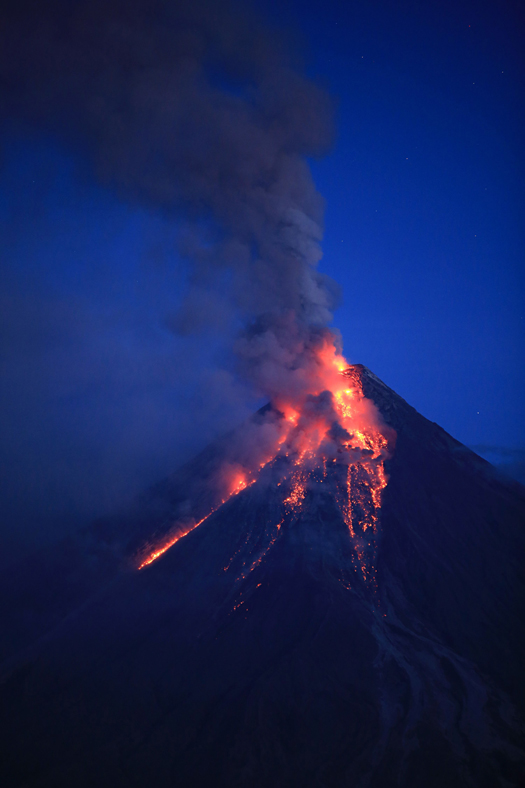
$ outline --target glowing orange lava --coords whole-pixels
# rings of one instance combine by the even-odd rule
[[[181,531],[171,538],[161,547],[150,554],[148,556],[138,567],[139,570],[152,563],[181,539],[187,535],[193,530],[203,523],[214,512],[212,511],[207,516],[191,526],[186,530]]]
[[[217,509],[242,490],[254,483],[255,478],[248,482],[244,477],[239,477],[234,480],[232,488],[226,498],[224,498],[216,508],[211,510],[204,518],[187,528],[177,532],[174,536],[169,537],[167,541],[150,554],[142,561],[138,567],[139,570],[149,565],[159,558],[179,541],[207,520]]]
[[[337,351],[332,337],[328,334],[321,346],[316,349],[306,382],[288,398],[285,392],[274,399],[274,412],[281,414],[273,445],[256,468],[246,468],[239,464],[225,467],[222,499],[215,508],[197,523],[169,538],[140,562],[139,569],[151,564],[177,542],[208,519],[222,504],[254,483],[261,469],[279,457],[286,457],[290,475],[287,483],[289,491],[284,503],[283,517],[296,518],[304,505],[312,472],[327,480],[333,469],[340,468],[337,479],[347,478],[343,486],[337,481],[337,500],[352,541],[356,558],[356,569],[367,582],[375,583],[375,537],[378,528],[382,493],[388,481],[383,464],[389,455],[388,436],[375,405],[363,395],[360,377]],[[285,520],[281,520],[274,535],[247,571],[240,571],[243,578],[259,564],[277,539]],[[227,569],[249,540],[249,535],[223,569]]]
[[[251,564],[247,570],[242,571],[237,580],[245,579],[263,560],[275,543],[279,535],[283,523],[282,519],[275,527],[276,529],[275,533],[270,540],[266,547]],[[243,570],[245,565],[246,561],[243,565]],[[233,559],[232,557],[230,564]]]
[[[284,500],[284,504],[287,511],[291,512],[299,510],[306,495],[307,490],[308,474],[304,470],[300,469],[293,473],[291,490],[289,496]]]

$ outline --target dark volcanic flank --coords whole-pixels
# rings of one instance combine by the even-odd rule
[[[286,454],[264,467],[253,484],[240,491],[144,571],[113,569],[107,555],[132,554],[150,535],[167,529],[184,500],[194,502],[195,512],[213,502],[200,499],[234,436],[214,445],[145,497],[134,512],[97,525],[77,547],[76,585],[69,574],[54,597],[57,624],[4,664],[2,691],[4,741],[3,784],[17,786],[248,786],[407,787],[518,786],[523,769],[523,528],[525,505],[523,487],[500,479],[491,466],[420,415],[365,368],[357,365],[349,373],[397,434],[396,450],[384,463],[388,479],[370,546],[357,538],[369,532],[367,507],[352,499],[353,537],[340,495],[350,466],[348,459],[313,468],[307,478],[293,478],[299,469]],[[16,613],[27,621],[41,584],[36,570]],[[83,578],[84,602],[64,616],[64,600]],[[131,525],[136,532],[126,548],[118,534]]]

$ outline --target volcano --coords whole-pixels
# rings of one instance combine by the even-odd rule
[[[524,589],[525,491],[411,407],[364,366],[342,369],[341,396],[310,399],[309,431],[300,427],[305,415],[283,406],[263,408],[247,426],[222,438],[124,512],[93,525],[78,537],[31,558],[4,581],[8,602],[4,628],[1,700],[4,757],[0,766],[1,785],[22,788],[113,786],[204,788],[455,788],[523,785],[525,686]],[[242,457],[249,432],[270,434],[279,451],[267,454],[266,442],[251,467]],[[353,423],[336,429],[327,415],[336,405]],[[363,412],[373,429],[360,430]]]

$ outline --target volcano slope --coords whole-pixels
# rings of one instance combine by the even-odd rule
[[[523,573],[525,491],[423,417],[361,365],[345,373],[377,407],[398,438],[386,468],[389,476],[376,529],[363,527],[365,504],[356,478],[357,497],[351,533],[339,491],[348,471],[336,461],[298,484],[285,456],[265,466],[254,483],[237,493],[154,562],[137,571],[138,560],[97,572],[96,592],[87,581],[68,607],[64,602],[3,665],[1,690],[2,744],[1,785],[23,788],[83,788],[88,786],[290,788],[423,788],[506,787],[523,785],[524,644]],[[222,449],[219,443],[144,499],[124,551],[129,556],[143,540],[159,541],[182,487],[195,482]],[[123,517],[96,528],[89,537],[115,543]],[[77,574],[88,576],[94,550],[84,566],[77,560]],[[200,514],[215,503],[203,500]],[[69,579],[59,594],[67,596]]]

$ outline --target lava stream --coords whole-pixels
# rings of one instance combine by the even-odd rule
[[[139,565],[139,570],[152,563],[181,539],[204,522],[222,505],[255,482],[261,470],[279,457],[286,457],[291,470],[290,491],[283,503],[285,515],[296,517],[302,509],[312,473],[320,471],[326,480],[330,468],[346,466],[346,488],[339,492],[338,503],[354,546],[358,564],[365,579],[374,575],[375,536],[378,528],[382,492],[388,482],[383,463],[389,456],[389,438],[374,403],[364,397],[359,377],[336,350],[333,341],[326,340],[315,352],[314,373],[300,394],[278,396],[273,403],[273,413],[281,414],[277,425],[274,444],[263,461],[254,469],[237,465],[224,467],[223,497],[219,504],[197,523],[169,538],[146,557]],[[274,544],[277,534],[271,541],[264,553]]]
[[[139,570],[152,563],[166,552],[180,540],[186,536],[208,519],[221,506],[244,489],[253,484],[256,479],[252,479],[249,483],[244,477],[235,481],[233,488],[228,496],[222,500],[218,506],[210,511],[206,516],[199,521],[195,523],[185,530],[179,532],[174,536],[169,538],[168,541],[147,556],[138,567]]]

